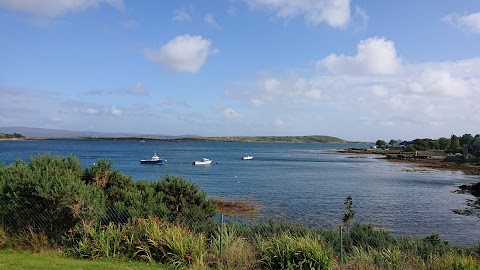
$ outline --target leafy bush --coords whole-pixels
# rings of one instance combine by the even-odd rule
[[[2,166],[0,170],[0,217],[3,221],[5,230],[14,232],[28,228],[34,232],[44,234],[50,239],[56,241],[63,232],[76,225],[81,220],[95,218],[105,211],[103,194],[91,186],[87,185],[80,179],[82,172],[81,165],[75,157],[62,157],[45,154],[31,159],[28,165],[20,160],[8,167]]]
[[[187,224],[191,226],[194,225],[202,225],[210,219],[215,216],[216,212],[215,206],[212,200],[206,199],[206,193],[200,190],[197,184],[185,180],[181,177],[176,177],[168,175],[165,175],[160,182],[154,184],[154,188],[156,191],[164,194],[164,201],[168,209],[168,220],[175,223]]]

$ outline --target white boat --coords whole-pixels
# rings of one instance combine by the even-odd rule
[[[196,165],[208,165],[212,163],[212,160],[211,160],[207,158],[204,158],[200,161],[195,161],[191,164]]]
[[[147,160],[144,159],[140,160],[140,163],[143,164],[160,164],[160,165],[167,161],[167,160],[164,159],[159,157],[155,152],[151,159]]]
[[[244,157],[243,155],[242,160],[252,160],[253,158],[253,156],[247,155],[245,156]]]

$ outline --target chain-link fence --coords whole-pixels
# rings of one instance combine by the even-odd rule
[[[135,249],[133,253],[141,259],[149,258],[154,261],[157,256],[146,243],[144,248],[149,251],[140,251],[136,249],[149,241],[144,234],[146,223],[163,224],[159,220],[181,227],[190,227],[185,231],[180,229],[183,235],[189,235],[191,230],[204,235],[200,240],[203,246],[208,246],[208,253],[216,258],[214,265],[221,263],[245,269],[255,269],[260,261],[265,268],[276,269],[280,266],[268,258],[296,261],[292,257],[302,253],[307,254],[302,260],[318,260],[318,254],[330,254],[334,267],[374,264],[379,267],[367,269],[400,269],[404,266],[415,267],[431,262],[436,258],[440,262],[440,258],[454,249],[436,235],[421,239],[398,237],[383,230],[377,229],[370,225],[355,224],[351,225],[342,225],[332,228],[312,228],[304,225],[278,220],[261,220],[255,223],[226,218],[219,212],[216,217],[203,220],[185,211],[179,216],[160,209],[156,211],[111,206],[103,208],[99,211],[83,206],[79,209],[72,206],[61,208],[55,202],[46,200],[28,201],[10,198],[0,199],[0,225],[7,234],[18,234],[26,231],[44,234],[58,245],[72,245],[80,257],[110,256],[115,253],[98,253],[101,248],[96,248],[97,253],[93,254],[85,245],[99,245],[94,238],[107,230],[111,230],[110,234],[105,234],[103,240],[113,243],[118,238],[118,251],[127,252],[131,249]],[[278,249],[278,254],[268,255],[272,245]],[[312,250],[308,249],[308,243],[314,243]],[[190,255],[185,255],[184,263],[188,262]],[[191,234],[192,239],[197,239],[199,234]],[[245,257],[242,262],[238,263],[239,257]],[[83,231],[79,233],[79,226],[83,226]],[[252,261],[256,263],[244,268]],[[59,240],[69,238],[70,242]],[[93,235],[92,231],[97,232],[97,236]],[[132,247],[119,248],[123,245]],[[171,231],[161,231],[166,234]],[[246,254],[252,254],[249,258]],[[197,260],[208,260],[203,258]]]

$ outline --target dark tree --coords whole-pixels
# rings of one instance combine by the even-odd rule
[[[386,142],[383,140],[377,140],[376,142],[376,146],[381,147],[382,147],[386,146]]]

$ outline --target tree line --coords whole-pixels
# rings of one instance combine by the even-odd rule
[[[462,152],[464,147],[470,148],[475,142],[480,141],[480,133],[473,136],[467,133],[459,137],[453,134],[452,134],[450,138],[443,137],[436,139],[425,138],[421,139],[415,139],[411,141],[405,142],[400,142],[399,148],[400,147],[407,152],[429,150],[434,149],[439,150],[443,150],[447,152]],[[383,140],[376,140],[376,147],[393,147],[397,146],[398,142],[397,140],[391,140],[388,144]]]

